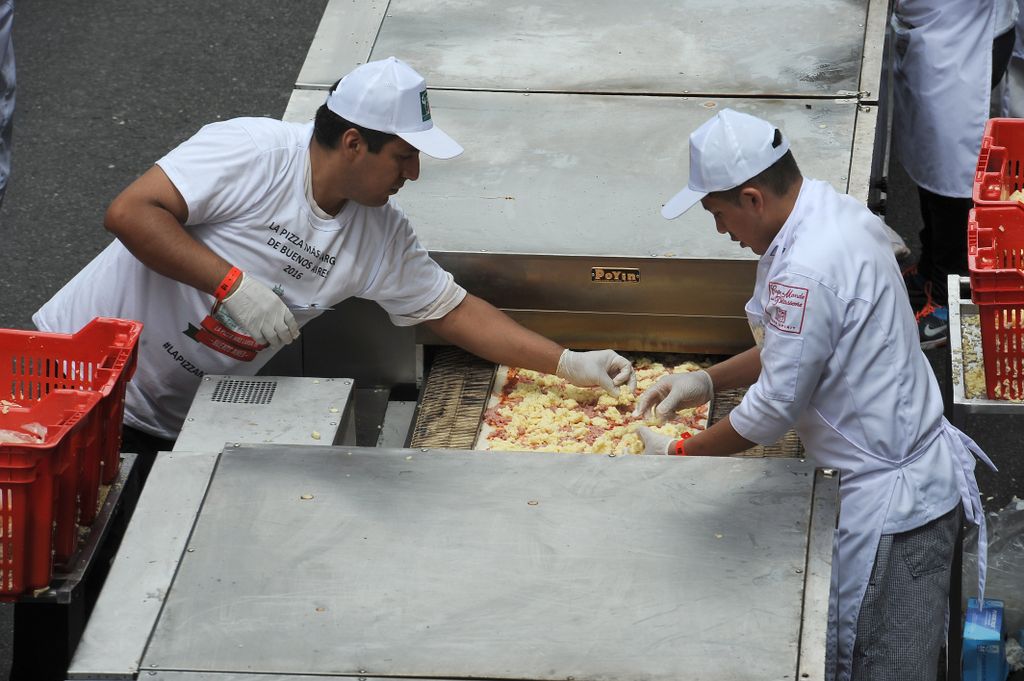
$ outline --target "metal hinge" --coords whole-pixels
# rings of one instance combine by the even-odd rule
[[[851,91],[841,90],[837,92],[837,96],[844,98],[852,98],[861,99],[868,98],[872,95],[870,91]]]

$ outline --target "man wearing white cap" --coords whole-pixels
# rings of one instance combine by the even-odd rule
[[[803,178],[784,136],[770,122],[726,108],[690,135],[690,183],[664,206],[662,214],[671,220],[699,202],[714,217],[717,230],[760,255],[753,294],[745,309],[756,343],[751,349],[699,373],[666,376],[639,397],[636,411],[670,419],[676,410],[707,402],[716,390],[750,386],[743,399],[730,415],[693,438],[677,441],[644,427],[645,453],[720,456],[775,442],[794,426],[810,456],[820,465],[840,470],[841,508],[833,564],[826,679],[935,679],[939,649],[942,645],[952,554],[961,514],[981,526],[979,591],[984,585],[984,522],[974,471],[975,455],[991,466],[983,451],[944,419],[940,390],[919,344],[917,329],[898,266],[878,216],[824,182]]]
[[[301,326],[349,296],[376,300],[398,325],[429,324],[438,335],[490,360],[558,374],[576,385],[600,385],[610,390],[633,379],[631,363],[612,351],[572,352],[520,326],[492,306],[465,291],[423,250],[402,210],[391,199],[406,183],[420,177],[419,151],[444,160],[462,153],[462,147],[433,123],[424,78],[394,57],[361,65],[334,86],[311,124],[297,124],[262,118],[241,118],[207,125],[126,188],[109,207],[104,224],[117,238],[32,317],[42,331],[75,332],[96,315],[143,320],[138,367],[126,397],[124,432],[132,441],[125,451],[166,451],[176,437],[203,374],[255,374],[281,346],[297,338]]]

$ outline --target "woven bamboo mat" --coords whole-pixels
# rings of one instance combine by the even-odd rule
[[[410,443],[411,447],[458,449],[472,449],[475,441],[495,373],[495,365],[458,348],[444,348],[438,352],[425,382],[414,421]]]
[[[767,457],[788,457],[799,458],[804,456],[804,449],[799,439],[794,431],[790,430],[780,441],[773,445],[765,446],[759,445],[736,455],[738,456]],[[729,412],[739,404],[746,392],[746,389],[732,389],[717,392],[714,398],[710,423],[714,424],[727,416]]]

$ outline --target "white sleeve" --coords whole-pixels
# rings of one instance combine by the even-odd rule
[[[390,206],[393,211],[390,217],[394,221],[391,226],[394,232],[384,250],[377,268],[359,297],[376,301],[388,313],[395,324],[401,326],[409,326],[425,320],[441,317],[461,302],[466,292],[453,281],[452,276],[430,257],[419,241],[401,210]]]
[[[767,303],[764,314],[764,343],[760,353],[762,368],[759,377],[729,416],[731,424],[742,437],[754,442],[766,445],[775,443],[791,428],[806,408],[834,351],[842,323],[843,307],[833,291],[809,277],[785,272],[767,283]]]
[[[156,162],[183,196],[188,208],[187,225],[214,223],[242,214],[266,193],[270,177],[273,173],[271,155],[260,149],[243,123],[232,120],[206,125],[193,136]]]
[[[466,290],[455,282],[453,277],[449,272],[445,271],[448,281],[447,285],[438,298],[423,308],[408,315],[390,315],[391,322],[398,326],[410,326],[424,321],[442,318],[461,303],[467,294]]]

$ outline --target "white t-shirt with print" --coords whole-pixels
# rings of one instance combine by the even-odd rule
[[[277,292],[286,304],[301,308],[330,307],[352,296],[378,301],[397,324],[414,324],[418,313],[451,296],[452,278],[421,247],[404,213],[394,203],[368,208],[351,201],[332,219],[316,215],[305,195],[312,124],[297,124],[258,118],[242,118],[208,125],[157,162],[186,201],[189,215],[186,227],[190,234],[229,262]],[[139,261],[116,239],[34,315],[33,320],[42,331],[74,333],[97,315],[140,320],[146,325],[141,336],[138,367],[126,395],[125,424],[171,440],[177,436],[197,387],[204,373],[253,375],[274,355],[271,348],[260,349],[249,337],[235,332],[210,315],[214,299],[208,294],[153,272]],[[320,310],[293,311],[300,326],[321,314]]]

